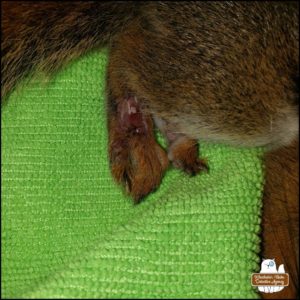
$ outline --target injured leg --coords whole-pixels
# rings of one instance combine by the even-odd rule
[[[125,186],[127,193],[133,197],[136,204],[145,196],[157,188],[160,183],[165,170],[168,166],[168,159],[166,153],[156,142],[153,131],[153,122],[151,116],[143,114],[137,99],[134,97],[127,97],[115,102],[113,106],[117,109],[111,109],[108,116],[109,136],[109,155],[112,174],[116,181]]]

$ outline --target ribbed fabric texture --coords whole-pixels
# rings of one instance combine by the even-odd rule
[[[210,172],[191,178],[180,171],[170,168],[167,172],[159,189],[148,197],[142,204],[134,206],[131,201],[114,182],[110,174],[107,156],[107,139],[104,91],[107,56],[105,52],[90,54],[69,65],[46,84],[31,83],[13,93],[2,109],[2,298],[214,298],[252,298],[258,296],[250,281],[251,273],[259,269],[259,238],[263,172],[260,149],[237,149],[221,145],[201,144],[201,155],[208,159]]]

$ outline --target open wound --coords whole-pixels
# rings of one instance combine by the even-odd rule
[[[121,100],[118,104],[118,114],[119,122],[122,131],[126,131],[127,133],[138,134],[145,134],[147,131],[147,126],[145,118],[142,112],[141,111],[140,106],[136,97],[135,96],[131,96]]]

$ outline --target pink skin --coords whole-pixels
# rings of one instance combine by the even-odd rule
[[[156,126],[167,139],[169,145],[170,145],[175,142],[180,138],[184,137],[184,134],[180,133],[175,133],[172,129],[171,131],[170,127],[174,128],[174,126],[161,118],[154,116],[154,119],[153,117]]]
[[[119,118],[121,127],[124,131],[130,132],[138,134],[145,134],[147,131],[147,125],[144,116],[141,111],[139,103],[137,101],[136,97],[129,97],[119,102],[118,107]]]

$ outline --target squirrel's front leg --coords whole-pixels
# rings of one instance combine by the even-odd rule
[[[154,120],[156,125],[162,133],[166,138],[168,143],[168,158],[172,163],[174,167],[182,170],[186,173],[192,176],[196,175],[203,171],[208,171],[207,160],[199,158],[198,147],[198,141],[189,137],[183,133],[176,131],[176,126],[173,124],[166,121],[156,116],[155,115]]]

